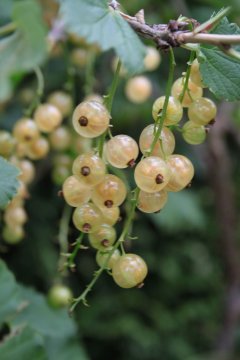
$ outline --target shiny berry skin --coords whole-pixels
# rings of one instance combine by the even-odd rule
[[[119,207],[113,207],[109,208],[105,207],[102,208],[103,207],[99,208],[101,210],[103,218],[103,223],[106,224],[110,225],[112,226],[116,224],[120,217],[120,211]]]
[[[201,76],[199,63],[197,59],[195,59],[192,64],[191,66],[190,75],[190,80],[196,85],[203,88],[206,87],[203,84],[202,78]]]
[[[135,140],[129,136],[127,135],[117,135],[112,138],[107,142],[105,150],[105,153],[107,161],[113,166],[117,168],[124,168],[131,167],[135,165],[135,161],[138,156],[139,151],[138,146]]]
[[[190,104],[197,99],[201,98],[203,93],[203,89],[200,87],[196,85],[189,79],[188,83],[188,87],[189,91],[186,90],[184,97],[182,101],[182,106],[185,107],[189,107]],[[185,78],[181,77],[174,82],[174,83],[172,87],[171,93],[173,97],[179,98],[183,90]],[[189,95],[190,93],[190,97]]]
[[[91,246],[96,249],[101,250],[106,250],[106,248],[108,248],[113,245],[116,239],[116,231],[112,226],[105,224],[101,224],[99,228],[96,231],[89,234],[89,241]]]
[[[140,210],[145,213],[154,213],[160,211],[165,205],[167,201],[168,197],[167,191],[164,189],[160,191],[153,193],[148,193],[141,190],[140,190],[138,198],[137,207]]]
[[[104,178],[106,170],[106,168],[105,164],[101,158],[96,154],[92,153],[94,152],[91,152],[80,155],[74,160],[72,170],[73,174],[77,176],[83,183],[89,186],[94,186],[101,182]]]
[[[174,154],[175,155],[170,155],[167,160],[168,165],[170,169],[171,175],[170,179],[166,187],[166,190],[169,191],[176,192],[181,190],[185,188],[191,181],[194,175],[194,168],[190,160],[186,157],[182,155]]]
[[[168,155],[172,154],[175,148],[175,138],[171,130],[166,127],[163,127],[160,135],[159,140],[155,145],[154,147],[151,155],[156,156],[163,158]],[[144,128],[140,136],[139,141],[139,146],[141,151],[143,155],[147,155],[149,152],[153,141],[155,136],[155,132],[157,131],[158,127],[153,124],[151,124]]]
[[[79,104],[75,109],[73,115],[73,126],[76,132],[80,135],[87,138],[94,138],[99,136],[105,132],[108,128],[110,121],[110,115],[104,105],[98,102],[94,101],[86,101]]]
[[[51,147],[55,150],[62,151],[66,150],[70,147],[72,139],[71,134],[67,127],[65,126],[61,126],[51,132],[49,138]]]
[[[201,98],[196,100],[189,106],[188,113],[189,120],[193,122],[197,125],[206,125],[210,122],[215,119],[217,113],[217,109],[215,103],[210,99],[206,98]]]
[[[114,280],[117,285],[123,288],[130,288],[142,285],[148,271],[147,266],[144,260],[140,256],[133,254],[125,254],[120,257],[114,264],[112,270],[112,275]]]
[[[8,158],[13,152],[15,148],[16,144],[16,139],[7,131],[1,130],[0,133],[0,156],[2,156]]]
[[[74,207],[78,207],[89,201],[91,196],[91,188],[86,185],[79,180],[76,176],[70,176],[64,181],[62,190],[65,201],[71,206]]]
[[[193,121],[189,121],[185,123],[182,129],[182,135],[185,141],[190,144],[195,145],[200,144],[204,142],[206,138],[206,130],[204,126],[198,125],[192,122]]]
[[[62,91],[55,91],[48,96],[47,101],[49,104],[53,105],[58,108],[58,109],[61,113],[63,117],[66,117],[70,115],[72,111],[73,107],[73,104],[72,97],[68,94]]]
[[[50,149],[48,140],[45,137],[41,136],[30,144],[27,150],[27,155],[30,159],[34,160],[38,160],[44,158],[48,154],[49,150]]]
[[[166,116],[164,120],[164,125],[168,126],[171,125],[176,125],[182,118],[183,114],[183,110],[182,106],[180,102],[176,97],[170,96],[169,99],[166,114]],[[155,100],[152,110],[152,115],[155,121],[157,121],[159,115],[163,108],[165,100],[165,96],[161,96]]]
[[[107,174],[109,175],[105,175],[104,179],[97,185],[95,187],[93,190],[92,196],[92,200],[99,208],[103,208],[105,207],[109,208],[119,206],[123,203],[126,197],[127,192],[126,187],[122,180],[116,176],[115,175]]]
[[[167,184],[169,180],[170,176],[170,172],[169,168],[167,164],[164,160],[159,157],[153,156],[149,156],[138,163],[135,169],[134,175],[135,181],[138,187],[142,190],[146,192],[152,193],[157,192],[163,189]]]
[[[21,172],[21,176],[20,174],[19,179],[25,183],[26,184],[30,184],[33,180],[35,176],[35,168],[32,162],[26,159],[20,160],[17,166],[20,168]]]
[[[89,203],[76,208],[73,214],[73,222],[76,228],[81,231],[85,233],[91,233],[95,231],[99,228],[102,223],[102,215],[99,209],[95,204]]]
[[[125,91],[126,97],[132,102],[137,104],[144,103],[150,96],[152,92],[152,85],[150,80],[145,76],[137,76],[128,80],[126,84]]]
[[[106,269],[112,269],[113,266],[120,257],[121,255],[119,250],[117,249],[115,249],[110,257],[109,256],[109,254],[111,250],[111,248],[107,249],[103,250],[105,251],[98,251],[96,255],[96,260],[97,264],[101,267],[103,267],[106,261],[107,261],[106,265],[105,266]],[[108,256],[109,258],[109,260],[107,262]]]
[[[147,53],[144,59],[144,65],[146,70],[149,71],[153,71],[157,69],[161,62],[161,57],[160,53],[156,48],[151,46],[148,46],[146,47]]]
[[[48,300],[49,304],[53,307],[58,308],[64,307],[70,305],[70,303],[73,298],[73,296],[72,291],[68,287],[61,284],[56,284],[49,290],[48,295]]]
[[[32,119],[24,118],[19,120],[15,123],[15,124],[13,128],[13,135],[18,141],[23,142],[29,143],[35,140],[40,136],[38,128],[36,124]]]
[[[39,130],[46,133],[49,133],[56,129],[61,123],[63,118],[61,113],[57,107],[51,104],[49,104],[45,103],[38,106],[34,114],[34,119],[36,123]]]
[[[9,227],[13,227],[17,226],[22,225],[27,221],[27,216],[26,212],[23,207],[17,206],[15,207],[13,207],[7,208],[4,214],[4,220]]]

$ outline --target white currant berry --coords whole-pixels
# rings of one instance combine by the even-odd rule
[[[106,248],[108,248],[113,245],[116,239],[116,230],[111,226],[107,224],[101,224],[99,228],[96,231],[89,234],[89,241],[91,246],[96,249],[101,250],[106,250]]]
[[[182,102],[181,102],[183,107],[189,107],[190,104],[197,99],[201,98],[203,94],[203,89],[200,87],[196,85],[189,79],[188,84],[188,89],[186,89]],[[183,91],[185,79],[184,77],[179,77],[174,83],[172,87],[171,93],[174,97],[179,99],[179,98]]]
[[[167,191],[177,192],[183,189],[190,184],[191,181],[194,175],[194,169],[193,165],[189,159],[183,155],[173,154],[168,157],[167,162],[170,169],[171,176],[166,188]]]
[[[58,109],[61,113],[63,117],[65,117],[69,116],[73,108],[73,104],[72,97],[68,94],[66,92],[60,91],[55,91],[49,95],[47,99],[47,103],[53,105],[58,108]]]
[[[194,123],[191,121],[187,121],[184,125],[182,129],[182,135],[185,141],[190,144],[195,145],[200,144],[204,142],[206,138],[206,130],[204,126],[198,125]]]
[[[134,175],[135,181],[138,187],[142,190],[146,192],[152,193],[157,192],[163,189],[167,184],[169,180],[170,176],[170,172],[169,168],[167,164],[164,160],[159,157],[153,156],[149,156],[138,163],[135,169]]]
[[[27,155],[30,159],[34,160],[38,160],[43,158],[48,154],[49,150],[49,143],[47,139],[45,137],[41,136],[30,144],[27,150]]]
[[[92,152],[80,155],[74,160],[72,170],[74,175],[75,175],[85,184],[89,186],[94,186],[101,182],[104,178],[106,172],[106,168],[105,164],[101,158],[96,154]]]
[[[54,150],[62,151],[66,150],[70,147],[72,139],[72,138],[71,134],[69,130],[66,126],[61,126],[51,132],[49,138],[51,146]]]
[[[63,189],[62,189],[65,200],[70,206],[77,207],[82,205],[90,200],[91,194],[91,188],[86,185],[82,182],[75,176],[70,176],[64,181],[63,185]]]
[[[96,255],[96,260],[97,264],[101,267],[105,266],[106,269],[112,269],[113,266],[120,257],[121,255],[119,250],[117,249],[115,249],[111,255],[109,255],[112,249],[111,247],[108,249],[103,250],[105,251],[98,251]]]
[[[161,62],[161,57],[160,53],[156,48],[151,46],[148,46],[146,47],[147,53],[144,59],[144,65],[146,70],[149,71],[153,71],[157,69]]]
[[[172,154],[175,148],[175,138],[171,130],[166,127],[163,127],[160,135],[158,140],[153,149],[152,154],[154,156],[158,156],[163,158],[168,155]],[[158,126],[151,124],[144,128],[140,136],[139,141],[139,146],[141,151],[143,155],[148,155],[155,137],[155,133],[157,132],[158,128]]]
[[[24,118],[19,120],[15,123],[15,124],[13,128],[13,134],[16,139],[20,142],[24,142],[29,143],[35,140],[40,136],[38,128],[36,124],[32,119]]]
[[[169,99],[165,117],[164,120],[164,125],[168,126],[171,125],[176,125],[182,118],[183,114],[183,110],[182,106],[180,102],[176,97],[170,96]],[[152,110],[152,115],[155,121],[157,121],[159,116],[162,112],[165,100],[165,96],[161,96],[155,100]]]
[[[204,97],[196,100],[189,106],[188,113],[189,120],[198,125],[206,125],[215,119],[217,113],[217,109],[215,103],[210,99]]]
[[[101,212],[95,204],[89,203],[76,208],[73,214],[73,222],[76,228],[81,231],[85,233],[91,233],[95,231],[99,228],[102,223],[102,216]]]
[[[144,260],[140,256],[133,254],[124,254],[113,264],[112,273],[113,278],[117,285],[123,288],[130,288],[142,285],[148,271],[147,266]]]
[[[51,104],[46,103],[38,106],[34,114],[34,119],[40,131],[47,133],[49,133],[56,129],[61,123],[63,118],[61,113],[57,107]]]
[[[75,109],[73,115],[73,126],[76,132],[82,136],[88,138],[93,138],[97,137],[102,134],[106,131],[109,125],[110,119],[111,118],[109,113],[103,104],[95,101],[87,101],[79,104]]]
[[[125,89],[125,93],[128,99],[132,102],[138,104],[145,102],[150,96],[152,92],[152,85],[150,80],[145,76],[137,76],[132,78],[127,81]]]
[[[138,146],[135,140],[129,136],[127,135],[117,135],[112,138],[106,143],[105,154],[107,161],[113,166],[117,168],[124,168],[131,167],[135,165],[135,161],[138,156],[139,150],[138,151]]]
[[[162,190],[154,193],[150,193],[140,190],[138,198],[137,207],[140,210],[145,213],[154,213],[160,211],[165,205],[167,201],[168,197],[167,191],[164,189]]]

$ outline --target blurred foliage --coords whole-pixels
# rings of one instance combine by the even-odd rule
[[[76,360],[128,359],[133,360],[209,360],[222,325],[225,294],[225,268],[218,242],[219,228],[215,215],[213,191],[209,185],[206,161],[206,145],[194,148],[181,142],[180,135],[176,134],[177,145],[176,152],[188,156],[194,163],[196,174],[192,187],[179,194],[172,194],[164,210],[160,214],[146,215],[137,212],[132,234],[138,238],[127,242],[126,247],[128,251],[134,251],[145,259],[150,269],[144,288],[127,290],[118,288],[106,273],[99,280],[89,298],[90,307],[78,306],[72,320],[65,310],[52,310],[47,303],[46,295],[50,287],[61,279],[58,271],[59,249],[59,226],[65,202],[56,195],[61,187],[53,184],[51,174],[54,152],[46,159],[36,162],[37,175],[30,189],[31,196],[25,205],[30,218],[26,227],[26,237],[23,242],[15,246],[7,246],[1,238],[0,247],[1,252],[0,273],[0,339],[6,339],[0,346],[0,360],[30,359],[43,360]],[[71,50],[77,46],[73,41],[60,41],[47,61],[42,66],[45,82],[44,101],[53,90],[63,89],[71,92],[76,105],[85,95],[84,83],[89,80],[95,92],[106,94],[113,75],[111,70],[112,52],[99,54],[89,49],[95,59],[93,76],[89,78],[89,67],[73,72],[69,62]],[[153,73],[147,74],[153,85],[153,94],[149,101],[141,105],[132,105],[124,95],[125,78],[121,80],[113,108],[113,134],[125,132],[137,139],[141,131],[151,121],[151,105],[156,97],[164,94],[168,69],[168,55],[163,53],[161,66]],[[203,21],[227,2],[221,0],[187,1],[122,0],[121,5],[132,14],[144,7],[148,22],[162,23],[177,17],[185,10],[188,15]],[[12,81],[15,93],[8,101],[0,105],[0,128],[10,130],[17,119],[21,117],[26,106],[21,97],[24,89],[36,90],[35,74],[30,73],[25,76],[17,72],[16,79]],[[96,268],[94,250],[82,250],[76,259],[77,271],[62,279],[71,288],[76,296],[85,288]],[[240,204],[238,153],[230,142],[234,167],[233,183],[236,187],[236,202]],[[176,77],[185,71],[189,55],[187,51],[176,49]],[[41,0],[47,26],[54,19],[57,5],[51,0]],[[9,21],[13,1],[7,0],[0,3],[0,21],[3,25]],[[232,21],[238,22],[240,18],[239,1],[232,0],[226,5],[232,5],[234,10],[230,15]],[[240,326],[237,333],[236,360],[240,358]],[[78,235],[70,223],[69,242],[73,242]],[[240,124],[239,105],[235,115],[235,122]],[[132,174],[127,171],[126,175],[132,184]],[[122,216],[125,217],[126,209],[122,207]]]

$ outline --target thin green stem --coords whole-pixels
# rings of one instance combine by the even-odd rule
[[[16,30],[17,27],[15,23],[12,22],[8,24],[1,27],[0,28],[0,36],[2,36],[10,33]]]
[[[72,210],[71,207],[66,204],[64,208],[61,220],[60,219],[59,234],[58,236],[60,248],[60,254],[66,254],[68,251],[68,236],[69,224]],[[59,271],[63,271],[65,267],[65,257],[60,255],[58,266]]]
[[[133,193],[133,196],[131,200],[131,208],[128,216],[125,222],[123,230],[120,236],[109,253],[108,257],[106,259],[103,264],[94,274],[92,281],[87,285],[85,290],[83,292],[79,297],[74,299],[70,308],[70,312],[74,312],[73,311],[78,304],[82,302],[83,304],[87,306],[88,305],[87,300],[87,296],[88,294],[92,289],[98,279],[105,270],[106,270],[108,262],[114,251],[123,243],[129,232],[134,216],[140,189],[136,188]]]
[[[186,91],[188,91],[188,84],[190,76],[191,68],[192,63],[195,57],[195,52],[193,51],[191,51],[190,57],[188,63],[188,65],[184,81],[183,89],[179,97],[179,101],[182,103],[183,100],[185,95]],[[191,96],[190,93],[189,96]]]
[[[80,233],[79,237],[77,238],[73,252],[71,253],[67,260],[67,265],[71,270],[74,266],[75,268],[74,261],[80,248],[84,237],[84,233]]]
[[[34,68],[34,71],[36,75],[37,81],[37,85],[36,94],[32,102],[29,107],[25,112],[26,117],[27,116],[31,116],[32,114],[32,113],[39,104],[43,95],[44,91],[44,77],[40,67],[38,67],[38,66]]]
[[[84,92],[86,96],[92,93],[93,91],[95,81],[94,72],[94,68],[96,57],[96,55],[93,51],[89,53],[88,60],[86,66],[85,77],[85,81]]]
[[[165,100],[164,102],[162,111],[158,118],[156,122],[157,128],[154,138],[153,142],[152,142],[148,156],[152,155],[154,148],[156,144],[159,140],[163,126],[165,118],[166,118],[167,109],[171,92],[171,88],[173,83],[174,75],[174,71],[176,63],[175,62],[174,53],[172,48],[170,48],[170,65],[168,78],[167,82]]]
[[[121,62],[119,59],[118,62],[116,70],[114,76],[108,95],[107,94],[104,98],[104,104],[111,115],[113,101],[117,88],[119,80],[119,76],[121,67]],[[108,133],[108,130],[106,130],[101,136],[99,139],[98,144],[98,152],[100,157],[104,156],[103,155],[103,150],[105,139]]]

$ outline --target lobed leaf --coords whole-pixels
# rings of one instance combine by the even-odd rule
[[[135,33],[127,23],[119,14],[108,6],[108,2],[105,0],[60,0],[60,13],[64,21],[66,27],[68,31],[85,38],[91,43],[96,43],[105,51],[113,48],[121,60],[124,66],[130,74],[136,73],[141,71],[145,68],[143,62],[145,54],[145,49],[143,44]]]
[[[0,209],[4,209],[10,201],[17,193],[18,188],[19,186],[19,182],[17,178],[19,176],[20,172],[18,168],[11,164],[7,161],[4,158],[0,157]]]

